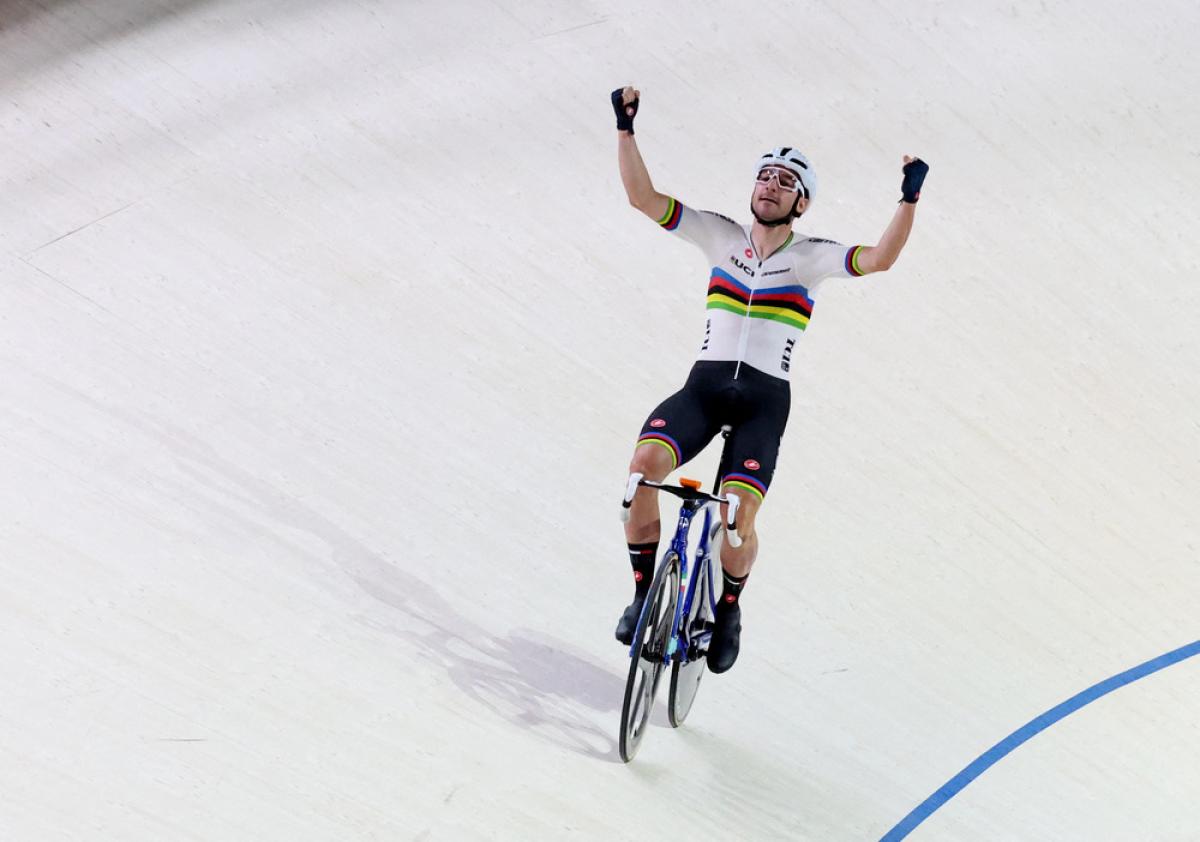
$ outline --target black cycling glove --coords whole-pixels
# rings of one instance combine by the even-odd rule
[[[904,178],[902,184],[902,197],[901,201],[914,204],[918,201],[922,185],[929,168],[928,164],[918,158],[911,161],[903,166]]]
[[[623,101],[623,87],[612,92],[611,99],[617,122],[617,130],[626,131],[633,135],[633,120],[638,108],[639,99],[635,99],[626,105]],[[632,109],[632,114],[627,113],[627,109]]]

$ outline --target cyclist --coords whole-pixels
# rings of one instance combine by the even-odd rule
[[[770,485],[790,406],[790,378],[795,344],[809,322],[817,289],[828,277],[856,277],[889,269],[901,252],[912,227],[917,201],[928,166],[918,158],[904,156],[901,202],[876,246],[848,246],[794,232],[792,223],[811,207],[817,184],[812,164],[793,147],[778,147],[759,159],[750,203],[754,223],[745,226],[716,213],[694,210],[655,189],[635,143],[633,124],[641,94],[631,86],[611,92],[617,122],[619,171],[631,205],[671,232],[701,248],[711,268],[707,292],[707,324],[699,355],[682,389],[662,402],[644,421],[629,469],[657,482],[698,454],[727,423],[732,429],[721,469],[721,493],[740,495],[737,531],[743,542],[737,549],[722,541],[717,550],[724,578],[706,663],[712,672],[728,671],[738,656],[741,626],[740,596],[759,548],[754,520]],[[636,594],[620,618],[615,635],[622,643],[631,643],[652,576],[661,531],[657,491],[642,487],[635,496],[625,528]]]

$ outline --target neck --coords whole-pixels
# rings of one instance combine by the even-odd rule
[[[764,259],[776,251],[792,234],[791,224],[768,227],[756,221],[752,225],[751,239],[759,255]]]

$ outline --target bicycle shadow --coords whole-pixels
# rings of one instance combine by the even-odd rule
[[[445,670],[456,686],[472,699],[523,730],[532,731],[560,747],[599,759],[620,763],[614,736],[578,712],[579,706],[604,714],[619,713],[621,678],[596,665],[559,639],[521,627],[503,635],[493,635],[466,620],[428,587],[391,566],[367,578],[355,575],[355,581],[367,594],[427,626],[418,632],[394,627],[387,630],[414,645],[422,657]]]
[[[334,570],[389,611],[360,614],[354,619],[411,644],[422,660],[444,670],[461,692],[516,728],[570,751],[619,764],[614,725],[602,729],[587,712],[606,714],[619,712],[622,678],[597,665],[562,639],[521,627],[497,635],[464,617],[427,582],[401,569],[316,509],[248,472],[191,433],[175,425],[104,404],[60,381],[47,379],[55,388],[148,436],[164,448],[183,477],[155,476],[155,486],[171,492],[170,499],[185,502],[191,512],[206,514],[209,521],[268,538],[280,548],[282,558],[300,558],[327,574]],[[412,669],[405,653],[397,652],[397,671]],[[296,533],[315,539],[318,547],[293,539]]]

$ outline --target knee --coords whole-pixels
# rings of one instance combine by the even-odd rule
[[[725,485],[722,489],[722,494],[727,497],[730,493],[737,495],[739,504],[736,515],[737,530],[740,538],[744,541],[750,540],[755,535],[755,521],[761,502],[757,496],[747,492],[742,488]],[[722,505],[722,515],[727,521],[728,513],[726,507]]]
[[[664,448],[654,444],[642,444],[636,448],[629,468],[631,473],[641,473],[648,479],[660,481],[666,477],[674,467],[672,455]]]

